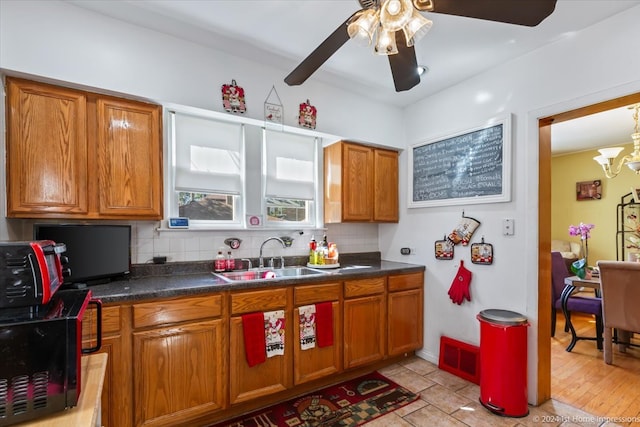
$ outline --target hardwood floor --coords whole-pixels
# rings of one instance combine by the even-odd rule
[[[571,334],[564,332],[564,316],[558,313],[555,337],[551,338],[551,390],[552,398],[598,416],[607,417],[632,417],[636,421],[632,423],[621,420],[615,422],[620,425],[640,426],[640,347],[630,347],[626,353],[620,353],[614,344],[613,365],[605,365],[601,351],[597,350],[595,341],[579,341],[571,352],[564,351],[570,341]],[[595,322],[592,317],[584,315],[572,315],[572,322],[579,336],[595,336]],[[640,345],[640,340],[637,333],[632,341]]]

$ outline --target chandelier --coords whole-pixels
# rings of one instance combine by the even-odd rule
[[[635,123],[634,133],[631,135],[633,142],[633,152],[623,157],[614,166],[614,162],[616,158],[625,147],[614,147],[599,149],[600,155],[592,158],[601,165],[607,178],[615,178],[620,172],[623,165],[626,165],[637,174],[640,174],[640,132],[638,122],[640,103],[627,108],[634,110],[633,116]]]
[[[398,53],[396,41],[396,32],[401,30],[404,34],[404,38],[408,47],[412,46],[427,33],[432,26],[432,22],[420,14],[419,11],[430,10],[434,7],[431,0],[396,0],[389,0],[375,1],[371,0],[367,2],[373,7],[366,9],[353,21],[348,26],[347,31],[350,38],[359,43],[367,46],[373,43],[375,53],[381,55],[392,55]]]

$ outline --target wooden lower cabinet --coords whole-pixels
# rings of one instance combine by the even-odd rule
[[[345,295],[344,306],[344,369],[354,368],[382,360],[385,356],[385,328],[386,320],[385,297],[385,277],[348,281],[344,283],[344,291]]]
[[[215,413],[227,407],[226,393],[227,375],[227,322],[223,315],[224,309],[224,296],[219,294],[187,297],[134,304],[131,308],[132,342],[133,413],[135,426],[165,426],[186,425],[197,418]]]
[[[102,313],[102,338],[101,347],[98,353],[104,353],[108,355],[101,402],[101,417],[103,427],[130,426],[132,417],[131,408],[131,400],[130,363],[126,363],[128,358],[130,360],[129,346],[125,344],[127,340],[123,338],[127,334],[127,330],[122,328],[128,312],[119,306],[104,306]],[[89,307],[84,316],[82,325],[83,329],[83,348],[95,347],[96,317],[96,312],[93,307]]]
[[[423,287],[424,273],[415,273],[388,277],[388,283],[387,310],[388,314],[387,329],[387,354],[391,356],[398,355],[422,348],[423,344]]]
[[[342,371],[342,308],[340,300],[342,286],[340,282],[320,285],[299,286],[294,288],[294,303],[295,307],[293,316],[294,320],[293,325],[294,332],[293,336],[297,338],[300,334],[299,307],[307,305],[331,301],[333,318],[333,346],[320,347],[316,342],[315,347],[303,350],[298,339],[294,340],[294,364],[293,368],[295,385],[303,384],[321,378],[338,373]]]
[[[172,426],[224,408],[225,404],[222,369],[224,356],[223,337],[225,331],[223,319],[205,321],[133,333],[135,426]]]
[[[316,284],[274,287],[126,303],[118,306],[106,306],[103,310],[103,339],[101,351],[109,356],[102,401],[104,427],[202,425],[257,408],[265,403],[296,395],[298,387],[302,393],[354,374],[349,372],[383,364],[386,358],[395,359],[422,347],[423,333],[423,272]],[[285,355],[268,358],[264,363],[249,367],[246,359],[242,314],[282,310],[285,314]],[[333,346],[301,350],[299,311],[301,306],[331,301],[333,312]],[[87,348],[95,340],[90,331],[95,330],[95,313],[91,308],[83,321],[83,339]]]
[[[292,323],[291,312],[288,308],[289,292],[286,288],[274,288],[276,289],[242,292],[231,294],[231,312],[229,338],[229,358],[230,362],[229,375],[229,384],[230,404],[236,404],[266,396],[288,389],[292,387],[292,346],[294,342],[291,323]],[[242,315],[254,312],[264,312],[284,309],[285,315],[285,347],[284,354],[266,358],[265,362],[250,367],[246,358],[242,320]]]

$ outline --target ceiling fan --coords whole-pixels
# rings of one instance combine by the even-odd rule
[[[368,44],[375,43],[374,53],[388,56],[396,92],[409,90],[420,82],[414,45],[431,27],[431,21],[425,18],[420,12],[433,12],[533,27],[539,24],[554,11],[557,0],[528,0],[524,1],[508,0],[358,0],[361,8],[349,17],[283,80],[290,86],[302,84],[343,45],[350,39]]]

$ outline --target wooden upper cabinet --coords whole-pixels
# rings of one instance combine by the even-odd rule
[[[398,156],[397,152],[346,142],[339,142],[324,148],[324,167],[325,185],[324,189],[325,215],[325,223],[346,222],[398,222]]]
[[[33,214],[62,216],[67,215],[84,215],[88,214],[87,175],[86,95],[82,92],[28,81],[7,78],[7,193],[7,217],[29,217]]]
[[[374,220],[382,222],[398,222],[399,218],[399,209],[398,200],[399,196],[398,185],[399,181],[398,172],[398,153],[395,151],[374,149],[374,195],[373,199],[374,213]]]
[[[136,219],[160,219],[162,215],[162,151],[161,106],[108,96],[15,78],[7,77],[7,216],[18,218]]]
[[[97,148],[97,155],[99,187],[99,200],[98,209],[101,216],[120,216],[124,211],[127,216],[138,216],[146,218],[161,218],[161,195],[162,169],[160,123],[160,106],[110,98],[97,100],[97,125],[98,129]]]

